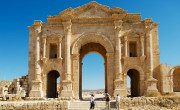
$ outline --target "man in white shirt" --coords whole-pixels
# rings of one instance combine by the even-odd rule
[[[90,110],[93,109],[94,110],[95,105],[94,100],[94,95],[92,94],[90,99],[91,107],[90,105]]]
[[[121,109],[120,108],[120,97],[117,93],[116,104],[116,106],[117,110]]]

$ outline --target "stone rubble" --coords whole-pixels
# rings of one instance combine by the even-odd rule
[[[0,82],[1,87],[0,88],[0,101],[11,100],[14,98],[15,99],[20,99],[25,98],[28,94],[28,76],[23,76],[17,79],[14,79],[14,80],[8,83],[5,83],[5,81],[1,82],[3,81]]]

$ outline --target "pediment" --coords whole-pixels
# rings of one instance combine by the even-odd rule
[[[92,2],[91,2],[80,7],[74,8],[76,9],[69,8],[61,12],[60,12],[59,16],[71,16],[77,18],[94,18],[109,17],[113,15],[111,14],[125,14],[128,12],[120,8],[115,7],[111,8],[107,6],[103,5],[100,4],[94,1]]]
[[[88,10],[76,15],[75,17],[80,18],[96,18],[107,17],[111,16],[111,14],[103,11],[101,10],[99,10],[95,8],[92,8]]]

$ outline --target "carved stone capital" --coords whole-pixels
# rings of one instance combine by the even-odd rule
[[[66,33],[68,32],[71,32],[71,26],[69,25],[70,26],[66,26],[65,25],[64,30]]]
[[[71,19],[63,22],[62,23],[64,27],[64,31],[66,32],[70,32],[71,31],[71,27],[72,25]]]
[[[145,27],[145,31],[147,32],[152,30],[153,29],[153,25],[151,24],[146,24]]]
[[[120,30],[123,28],[120,26],[115,26],[115,30],[117,33],[121,31]]]
[[[152,30],[153,26],[153,23],[152,18],[146,18],[144,21],[145,26],[145,30],[146,32]]]
[[[62,22],[62,23],[64,26],[71,25],[72,25],[71,19],[67,19]]]
[[[127,41],[127,36],[124,36],[124,41],[126,41],[127,43],[128,39]]]
[[[140,39],[141,42],[145,41],[144,40],[144,36],[141,36]]]
[[[118,32],[122,29],[122,25],[123,21],[121,20],[116,20],[115,22],[114,20],[115,30],[117,32]]]
[[[38,34],[42,31],[38,30],[35,30],[35,34],[38,35],[40,35]]]
[[[62,40],[62,37],[59,37],[59,41],[61,44]]]
[[[35,20],[33,26],[42,26],[42,21],[40,20]]]

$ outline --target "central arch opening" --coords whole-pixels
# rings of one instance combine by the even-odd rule
[[[60,82],[56,80],[58,80],[60,76],[58,71],[53,70],[51,71],[47,74],[47,98],[57,98],[58,96],[57,86],[57,82]]]
[[[128,80],[127,84],[129,84],[127,88],[129,87],[130,88],[129,91],[129,96],[131,97],[135,97],[140,96],[140,75],[138,71],[134,69],[130,69],[127,73],[127,82]]]
[[[80,50],[80,71],[79,80],[80,78],[79,87],[79,97],[82,101],[83,100],[89,99],[91,93],[92,94],[96,94],[95,97],[96,99],[100,99],[104,97],[104,91],[107,91],[107,80],[106,61],[106,51],[104,47],[101,44],[97,43],[90,43],[83,45]]]

